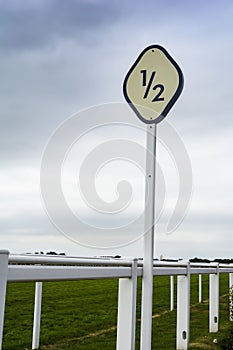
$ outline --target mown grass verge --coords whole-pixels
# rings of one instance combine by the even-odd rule
[[[104,349],[111,350],[115,349],[116,337],[117,309],[117,295],[118,289],[117,280],[95,280],[91,281],[59,282],[48,282],[43,284],[43,292],[40,347],[41,350],[95,350]],[[207,349],[223,349],[224,343],[229,336],[230,328],[228,305],[228,275],[220,275],[220,332],[216,334],[208,334],[208,276],[203,276],[203,303],[198,304],[198,276],[191,276],[191,323],[190,350]],[[31,348],[34,294],[34,283],[13,283],[8,285],[6,307],[3,350],[23,350]],[[169,277],[155,277],[154,284],[153,313],[153,330],[152,349],[167,350],[175,350],[176,338],[176,311],[169,312],[170,293],[169,289],[170,283]],[[141,280],[139,280],[138,287],[137,318],[136,349],[139,349]],[[218,344],[212,342],[217,338]]]

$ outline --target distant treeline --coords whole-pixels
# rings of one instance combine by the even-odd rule
[[[228,264],[233,263],[233,257],[232,259],[218,258],[217,258],[213,260],[205,259],[196,257],[191,259],[188,261],[193,262],[199,262],[208,263],[213,262],[220,263],[224,263]]]
[[[50,251],[45,253],[46,252],[41,251],[40,252],[30,253],[25,253],[28,254],[45,255],[59,255],[62,256],[60,255],[64,256],[67,254],[63,253],[58,253],[54,251]]]
[[[212,263],[210,262],[223,263],[228,264],[233,263],[233,258],[231,259],[221,258],[217,258],[213,260],[212,260],[205,258],[200,258],[197,257],[189,259],[190,262],[199,263],[197,262],[206,263]],[[37,252],[33,253],[33,254],[42,255],[55,255],[64,256],[67,254],[63,253],[58,253],[54,251],[45,252],[41,251],[39,252]],[[158,261],[175,262],[181,261],[184,259],[164,259],[166,258],[160,259],[156,259],[155,257],[154,261]],[[113,256],[100,256],[100,258],[121,258],[121,256],[120,255],[117,255]],[[139,260],[143,260],[143,258],[139,258]],[[32,254],[32,253],[26,253],[28,254]]]
[[[212,263],[210,262],[223,263],[228,264],[233,263],[233,258],[231,259],[221,258],[217,258],[213,260],[212,260],[205,258],[200,258],[197,257],[189,259],[190,262],[194,262],[195,263],[199,262],[204,263]],[[171,262],[176,262],[184,260],[182,259],[164,259],[166,258],[162,259],[159,261]],[[158,261],[160,260],[158,259],[154,259],[154,261]]]

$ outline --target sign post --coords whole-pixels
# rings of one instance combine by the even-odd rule
[[[143,50],[128,72],[124,81],[123,88],[125,99],[136,114],[143,122],[147,124],[147,143],[146,166],[146,183],[145,216],[144,250],[143,265],[142,296],[141,325],[141,337],[140,350],[151,350],[152,322],[153,273],[154,245],[155,200],[155,177],[156,155],[156,127],[158,123],[164,119],[182,92],[183,86],[183,75],[181,69],[167,51],[162,47],[158,45],[151,45]]]

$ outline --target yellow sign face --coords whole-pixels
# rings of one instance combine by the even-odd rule
[[[146,123],[159,123],[167,114],[182,92],[183,86],[183,73],[178,65],[164,48],[158,45],[152,45],[143,50],[131,68],[126,76],[123,87],[124,95],[130,106],[141,120]]]

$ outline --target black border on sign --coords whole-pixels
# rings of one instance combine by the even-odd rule
[[[159,45],[150,45],[143,50],[134,63],[128,72],[124,80],[123,86],[123,90],[124,96],[126,100],[129,104],[130,106],[139,118],[141,120],[145,123],[148,124],[156,124],[162,121],[166,116],[172,107],[179,97],[183,89],[184,81],[184,79],[183,74],[181,69],[175,61],[166,50],[166,49]],[[151,49],[158,49],[163,52],[176,69],[178,73],[179,77],[179,83],[177,89],[175,93],[160,115],[155,119],[153,120],[148,120],[144,119],[127,95],[127,89],[126,91],[127,83],[128,79],[135,67],[138,63],[144,54]]]

